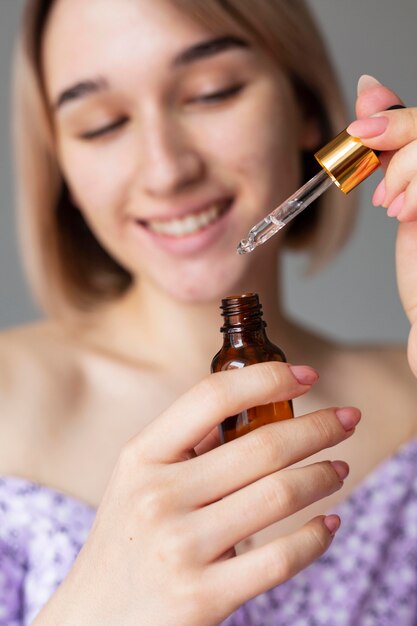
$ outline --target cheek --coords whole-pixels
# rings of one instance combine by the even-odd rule
[[[253,97],[249,97],[226,116],[220,117],[205,134],[205,149],[210,151],[210,159],[214,169],[224,178],[230,175],[232,184],[238,179],[239,186],[245,188],[247,197],[251,196],[262,202],[277,203],[292,193],[300,181],[300,154],[297,140],[298,132],[295,107],[291,97],[284,97],[282,92],[271,83],[260,87]]]
[[[107,149],[102,146],[97,149],[88,145],[80,147],[69,146],[62,150],[61,155],[62,170],[75,202],[93,227],[97,224],[113,222],[119,210],[124,206],[127,196],[132,173],[124,150]]]

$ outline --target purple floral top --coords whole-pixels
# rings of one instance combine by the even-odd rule
[[[248,602],[224,622],[223,626],[417,626],[417,439],[413,439],[373,472],[338,509],[343,523],[330,549],[323,557],[290,581]],[[87,536],[95,515],[95,510],[78,500],[27,480],[13,477],[0,478],[0,626],[28,626],[65,577]]]

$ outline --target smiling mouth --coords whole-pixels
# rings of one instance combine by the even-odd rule
[[[197,213],[191,213],[181,218],[176,218],[168,220],[145,221],[139,220],[139,223],[155,234],[170,237],[178,238],[188,236],[202,231],[222,217],[232,205],[232,198],[227,198],[229,199],[214,203],[204,210]]]

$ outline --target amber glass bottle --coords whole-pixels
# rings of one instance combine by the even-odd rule
[[[224,321],[221,331],[224,335],[223,347],[212,360],[211,371],[216,372],[231,369],[244,367],[248,365],[271,360],[285,362],[285,355],[281,349],[269,341],[265,331],[266,322],[262,318],[262,308],[257,294],[248,293],[238,296],[231,296],[222,300],[221,308]],[[251,407],[237,415],[230,416],[221,424],[220,429],[221,442],[226,443],[260,426],[268,423],[286,419],[293,417],[292,401],[284,401],[256,407]]]

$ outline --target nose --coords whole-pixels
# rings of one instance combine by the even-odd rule
[[[158,113],[150,117],[144,125],[141,140],[140,152],[139,177],[143,191],[150,196],[159,197],[169,196],[196,182],[202,177],[204,170],[203,160],[193,139],[181,121],[172,117],[162,115]]]

